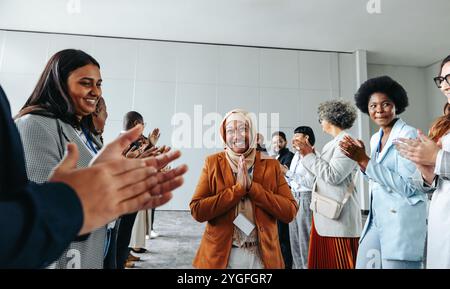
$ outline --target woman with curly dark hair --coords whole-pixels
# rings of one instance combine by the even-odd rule
[[[356,104],[360,111],[369,115],[372,121],[381,128],[372,136],[370,144],[371,150],[370,158],[366,153],[363,142],[346,136],[339,145],[346,156],[357,162],[362,172],[369,181],[370,205],[370,211],[360,241],[356,268],[420,269],[422,265],[424,254],[426,231],[426,205],[427,199],[420,184],[414,180],[417,171],[414,163],[400,156],[394,146],[396,138],[417,138],[417,129],[406,124],[398,115],[403,112],[408,105],[408,98],[405,89],[398,83],[386,75],[370,79],[361,85],[355,96]]]
[[[353,178],[356,173],[357,163],[346,157],[339,148],[339,141],[349,134],[346,130],[352,127],[357,115],[356,110],[350,103],[340,100],[331,100],[320,104],[318,110],[319,120],[324,131],[334,138],[326,144],[320,154],[316,154],[309,141],[305,140],[296,144],[302,157],[301,163],[316,179],[312,188],[311,203],[311,208],[313,212],[308,257],[308,269],[354,269],[358,248],[358,243],[362,225],[361,218],[359,196],[357,189],[354,185]],[[328,202],[341,204],[342,208],[339,212],[331,216],[324,206]]]

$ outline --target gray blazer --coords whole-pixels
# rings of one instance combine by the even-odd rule
[[[16,124],[19,131],[24,149],[26,165],[26,169],[29,180],[38,183],[46,182],[51,172],[63,158],[67,143],[72,142],[78,146],[79,154],[78,167],[87,167],[93,156],[72,126],[57,119],[38,115],[26,115],[16,120]],[[51,267],[64,269],[69,268],[78,268],[82,269],[93,268],[103,268],[103,256],[105,247],[106,233],[106,228],[103,227],[93,232],[86,238],[80,238],[71,243],[61,256]]]
[[[316,176],[316,191],[322,195],[336,200],[342,202],[345,194],[350,187],[353,177],[356,172],[357,164],[343,154],[339,147],[340,140],[349,133],[343,131],[331,141],[325,145],[320,155],[310,154],[306,156],[302,159],[302,163],[306,169]],[[351,196],[345,205],[339,218],[335,220],[329,219],[317,213],[313,213],[315,228],[320,236],[333,237],[359,237],[362,230],[361,211],[358,191],[356,185]]]

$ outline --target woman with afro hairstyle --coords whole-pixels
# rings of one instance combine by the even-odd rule
[[[340,144],[343,153],[351,159],[357,162],[364,176],[369,182],[370,206],[369,214],[361,237],[357,259],[356,268],[373,269],[421,269],[423,264],[426,233],[426,218],[427,198],[420,183],[420,176],[414,163],[400,156],[394,145],[397,138],[417,138],[417,130],[404,122],[398,115],[403,112],[408,105],[408,98],[405,89],[398,83],[386,75],[370,79],[361,85],[355,96],[356,105],[361,112],[368,114],[372,121],[380,127],[379,131],[372,136],[370,143],[371,152],[370,157],[366,154],[363,142],[346,136]]]

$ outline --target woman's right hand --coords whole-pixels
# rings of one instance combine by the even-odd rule
[[[370,159],[367,155],[365,151],[365,147],[364,143],[360,140],[356,140],[347,135],[340,141],[339,145],[342,152],[349,158],[357,162],[360,167],[360,169],[364,172],[367,166]]]

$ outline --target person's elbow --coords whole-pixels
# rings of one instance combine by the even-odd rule
[[[284,210],[282,211],[284,212],[281,217],[280,220],[284,223],[288,223],[292,222],[295,218],[299,209],[296,201],[294,200],[290,200],[288,204]]]
[[[325,179],[326,183],[327,183],[333,186],[337,186],[341,185],[343,181],[347,178],[347,175],[345,175],[338,173],[329,173]]]
[[[193,218],[198,222],[202,223],[206,221],[207,221],[205,214],[202,214],[202,209],[201,211],[200,205],[201,201],[199,200],[192,200],[189,206],[190,206],[190,211]]]

